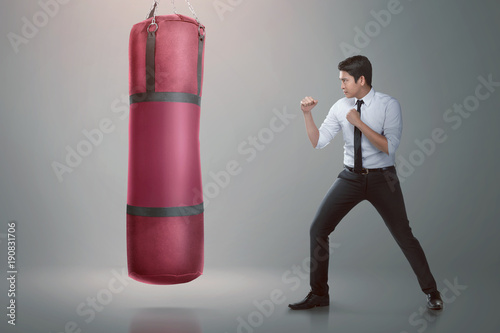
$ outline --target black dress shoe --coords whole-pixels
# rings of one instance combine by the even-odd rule
[[[328,294],[323,296],[316,295],[311,292],[309,292],[309,294],[301,301],[296,303],[290,304],[289,303],[289,307],[293,310],[297,310],[310,309],[315,307],[328,306],[329,304],[329,296]]]
[[[439,291],[436,291],[429,294],[427,294],[427,307],[431,310],[442,310],[443,308],[443,302],[440,295]]]

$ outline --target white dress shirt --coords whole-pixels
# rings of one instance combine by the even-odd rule
[[[399,102],[394,98],[388,95],[377,92],[372,88],[368,94],[362,98],[364,103],[361,107],[361,120],[374,131],[385,136],[388,142],[388,147],[389,155],[377,149],[363,134],[361,143],[362,155],[362,164],[363,168],[379,168],[391,166],[395,165],[395,153],[399,145],[402,132],[402,123],[401,108]],[[316,149],[320,149],[328,145],[338,132],[342,130],[344,141],[344,164],[350,167],[354,167],[354,127],[346,118],[348,111],[357,108],[356,103],[357,99],[344,97],[336,102],[331,108],[326,118],[319,129],[320,135]]]

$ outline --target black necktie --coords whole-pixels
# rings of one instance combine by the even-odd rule
[[[354,172],[359,173],[361,173],[362,169],[362,163],[361,142],[361,132],[356,126],[354,129]],[[360,114],[361,117],[361,105],[364,103],[363,100],[357,100],[357,110]]]

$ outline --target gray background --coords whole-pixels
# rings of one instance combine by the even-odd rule
[[[397,157],[410,222],[426,253],[440,289],[455,279],[468,287],[457,295],[440,316],[414,321],[410,316],[426,303],[409,266],[374,208],[363,202],[344,219],[330,239],[336,244],[331,264],[332,307],[316,311],[290,314],[285,305],[303,297],[309,289],[306,273],[289,273],[308,257],[308,229],[318,205],[342,167],[343,143],[340,135],[322,151],[310,148],[298,102],[308,94],[320,101],[313,114],[319,127],[333,102],[342,97],[336,64],[346,57],[340,45],[356,45],[357,29],[373,28],[376,21],[371,11],[387,10],[390,0],[370,1],[229,0],[191,1],[207,31],[200,140],[203,184],[215,183],[211,175],[224,170],[229,161],[238,160],[242,171],[209,197],[205,212],[205,275],[189,284],[176,286],[148,286],[128,279],[128,284],[89,324],[74,309],[108,285],[114,270],[121,271],[126,265],[125,220],[128,144],[128,41],[131,25],[143,19],[152,1],[68,1],[15,52],[7,36],[11,32],[22,36],[23,16],[32,21],[41,8],[37,1],[3,1],[0,16],[1,41],[0,144],[0,253],[6,253],[7,221],[18,222],[18,326],[7,326],[3,318],[0,326],[14,332],[61,332],[68,321],[75,321],[83,332],[109,331],[154,333],[158,331],[237,332],[239,317],[247,320],[256,309],[253,302],[268,299],[273,288],[284,292],[286,300],[254,326],[251,332],[312,331],[386,332],[463,331],[481,327],[483,332],[493,332],[499,321],[494,312],[498,295],[499,251],[498,158],[500,86],[455,128],[442,115],[474,94],[480,77],[500,82],[499,5],[498,1],[400,0],[400,13],[391,15],[390,22],[370,32],[369,43],[357,47],[374,64],[373,87],[398,99],[403,108],[404,130]],[[53,162],[65,163],[67,145],[74,149],[85,137],[81,131],[95,129],[107,117],[114,127],[81,163],[59,181],[51,166]],[[238,147],[267,128],[277,111],[297,115],[250,160]],[[415,141],[429,139],[434,129],[442,128],[447,139],[425,156]],[[7,304],[6,256],[1,257],[0,304]],[[170,1],[161,2],[160,14],[172,13]],[[178,12],[191,15],[185,3],[178,1]],[[402,168],[403,161],[414,161],[412,171]],[[216,6],[222,3],[228,10],[218,14]],[[296,285],[283,277],[295,275]]]

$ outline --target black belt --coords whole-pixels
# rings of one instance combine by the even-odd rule
[[[380,168],[376,168],[370,169],[362,168],[360,173],[354,171],[354,168],[344,165],[345,166],[343,167],[352,172],[365,175],[371,172],[381,172],[386,171],[393,170],[396,168],[393,166],[386,167]]]

